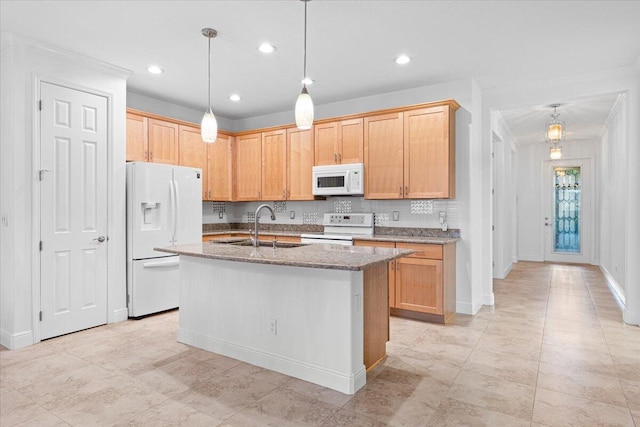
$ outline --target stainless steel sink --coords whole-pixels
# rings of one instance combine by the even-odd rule
[[[275,248],[294,248],[307,245],[306,244],[290,242],[282,242],[275,240]],[[232,242],[227,243],[231,245],[242,246],[253,246],[252,240],[248,239]],[[274,241],[259,240],[259,246],[266,247],[274,247]]]

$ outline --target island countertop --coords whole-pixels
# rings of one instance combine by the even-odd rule
[[[272,247],[264,246],[256,248],[252,246],[242,246],[225,243],[205,242],[192,244],[178,245],[154,249],[158,251],[179,255],[231,261],[301,267],[358,271],[364,270],[377,264],[386,262],[412,254],[414,250],[359,246],[346,246],[330,244],[321,244],[303,245],[298,247],[273,249]]]

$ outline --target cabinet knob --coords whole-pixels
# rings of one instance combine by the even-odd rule
[[[408,186],[403,187],[405,188],[405,196],[408,195]]]
[[[399,196],[402,196],[403,195],[402,190],[402,186],[400,186],[399,189]]]
[[[334,163],[337,163],[337,155],[338,154],[334,153]]]
[[[338,162],[341,163],[341,153],[339,153],[338,156]]]

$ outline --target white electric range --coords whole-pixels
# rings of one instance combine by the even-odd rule
[[[325,213],[323,219],[324,233],[301,234],[301,243],[314,244],[320,243],[345,245],[352,246],[354,237],[361,236],[372,236],[374,231],[373,213]]]

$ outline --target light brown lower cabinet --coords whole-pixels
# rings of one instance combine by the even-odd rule
[[[389,263],[389,299],[390,315],[440,323],[447,323],[455,314],[455,288],[456,284],[455,273],[455,243],[443,245],[435,244],[411,244],[398,242],[362,241],[356,240],[353,244],[361,246],[393,247],[417,250],[414,254],[401,258]]]

